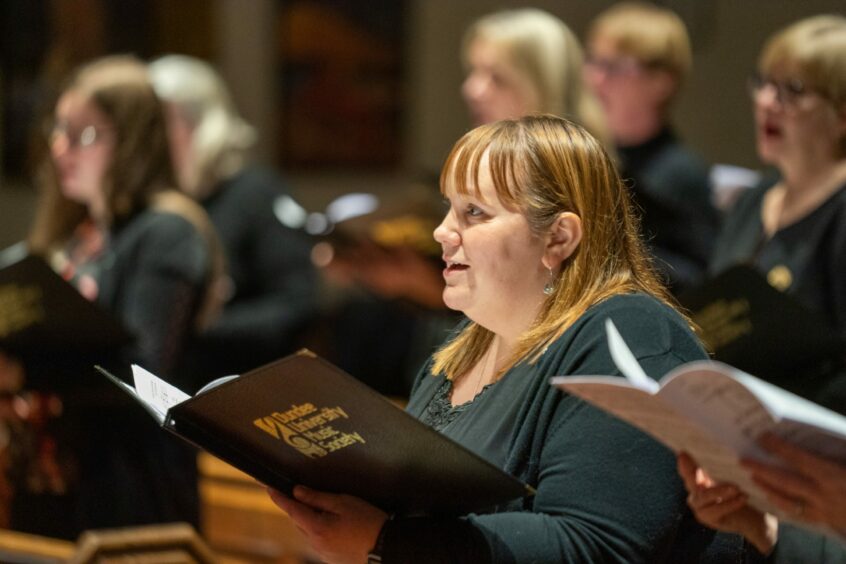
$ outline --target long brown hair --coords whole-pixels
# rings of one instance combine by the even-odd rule
[[[561,118],[545,115],[503,121],[478,127],[463,136],[453,147],[442,170],[441,192],[450,188],[458,193],[479,196],[478,179],[483,155],[488,154],[491,177],[498,196],[503,204],[524,214],[533,233],[543,235],[561,212],[572,212],[582,220],[582,239],[577,249],[565,262],[555,282],[553,292],[544,301],[537,319],[519,341],[510,361],[499,375],[522,359],[532,362],[590,307],[614,295],[637,292],[649,294],[670,305],[672,299],[654,271],[649,255],[639,235],[638,222],[614,164],[600,143],[581,126]],[[468,371],[483,355],[494,336],[489,330],[472,322],[436,354],[432,372],[454,378]]]
[[[168,148],[163,108],[150,83],[144,63],[134,57],[120,55],[101,58],[80,68],[62,89],[62,93],[73,91],[80,93],[107,117],[114,131],[115,140],[113,157],[103,180],[103,187],[106,216],[102,219],[107,225],[123,220],[146,206],[153,194],[176,186]],[[37,211],[35,223],[30,236],[30,246],[34,252],[44,253],[70,236],[75,228],[86,215],[84,206],[69,201],[61,194],[54,168],[49,157],[39,171],[41,198]]]
[[[108,118],[115,134],[114,154],[103,180],[103,192],[105,204],[105,217],[97,219],[109,226],[127,219],[142,209],[148,208],[181,216],[192,224],[202,237],[210,253],[210,269],[207,289],[199,306],[196,325],[202,329],[211,322],[222,306],[221,285],[225,275],[224,251],[205,211],[191,199],[177,191],[167,138],[164,109],[150,82],[146,65],[133,56],[117,55],[99,59],[80,68],[63,88],[62,93],[72,91],[80,93]],[[64,197],[60,189],[54,166],[48,156],[39,173],[41,196],[29,242],[31,252],[48,256],[70,238],[76,228],[87,216],[87,208]]]

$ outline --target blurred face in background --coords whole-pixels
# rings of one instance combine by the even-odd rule
[[[511,63],[504,49],[483,38],[477,38],[470,43],[467,55],[467,75],[460,90],[467,105],[474,125],[480,125],[504,119],[514,119],[538,111],[540,104],[540,95],[532,81]]]
[[[114,149],[114,127],[103,113],[88,99],[74,90],[63,93],[56,106],[53,123],[49,133],[51,156],[55,166],[62,193],[68,199],[86,206],[96,215],[103,210],[103,182],[112,160]]]
[[[608,124],[615,139],[625,138],[628,130],[633,122],[639,122],[641,112],[663,113],[675,90],[675,81],[667,71],[644,64],[632,56],[622,52],[610,38],[598,34],[590,40],[584,73],[586,82],[598,99],[604,110]]]
[[[794,162],[816,162],[820,157],[837,160],[844,157],[841,153],[841,141],[846,133],[846,108],[837,109],[831,102],[801,79],[797,73],[784,69],[774,69],[771,74],[758,74],[750,80],[749,89],[753,101],[756,127],[756,137],[758,154],[763,161],[781,168]]]

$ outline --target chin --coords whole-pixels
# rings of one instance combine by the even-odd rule
[[[467,300],[463,300],[461,296],[454,295],[456,294],[450,291],[450,287],[446,287],[442,296],[445,306],[451,310],[464,312],[468,304]]]
[[[62,195],[68,200],[78,204],[87,205],[89,201],[83,195],[80,189],[72,185],[62,185],[61,190]]]
[[[757,151],[759,159],[766,164],[777,166],[779,158],[779,151],[766,141],[758,143]]]

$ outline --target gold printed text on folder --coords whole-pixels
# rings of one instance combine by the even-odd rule
[[[44,318],[44,311],[41,303],[42,295],[40,288],[33,286],[20,286],[16,284],[0,285],[0,338],[4,338],[39,322]]]
[[[274,412],[269,415],[254,420],[254,425],[271,436],[282,441],[307,457],[318,458],[355,444],[366,443],[358,432],[349,433],[340,431],[331,423],[339,419],[349,419],[347,414],[340,406],[318,408],[311,403],[298,404],[285,411]]]

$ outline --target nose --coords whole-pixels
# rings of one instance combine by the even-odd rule
[[[471,72],[464,81],[461,88],[462,96],[468,101],[478,101],[483,97],[487,87],[488,80],[477,72]]]
[[[583,79],[590,88],[594,90],[601,88],[604,83],[607,82],[607,73],[600,65],[593,63],[588,63],[583,66]]]
[[[777,107],[781,107],[782,102],[777,87],[773,84],[769,83],[765,83],[754,92],[753,99],[756,106],[762,109],[771,109]]]
[[[70,148],[70,141],[68,136],[66,133],[58,132],[53,132],[50,137],[50,150],[53,158],[57,159],[67,154]]]
[[[453,215],[453,211],[449,211],[445,216],[441,223],[436,227],[433,233],[434,238],[445,250],[449,247],[455,247],[459,246],[461,242],[461,238],[452,219]]]

